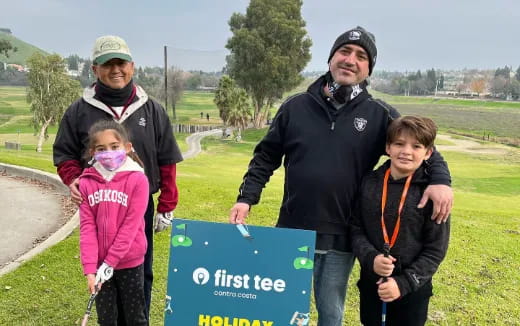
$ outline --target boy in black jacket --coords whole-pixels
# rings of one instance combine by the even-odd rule
[[[386,151],[391,159],[364,178],[362,183],[357,210],[351,225],[353,251],[361,264],[361,275],[358,284],[360,292],[360,317],[363,325],[381,325],[382,301],[387,303],[386,325],[422,325],[426,322],[429,299],[432,294],[432,277],[446,253],[449,239],[449,222],[438,224],[431,220],[432,208],[431,202],[423,209],[417,208],[416,202],[421,198],[429,180],[423,162],[431,155],[437,128],[431,119],[419,117],[406,116],[393,121],[388,129]]]

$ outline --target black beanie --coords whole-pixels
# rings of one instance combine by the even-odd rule
[[[342,34],[338,37],[334,43],[332,48],[327,62],[329,63],[335,52],[341,47],[346,44],[354,44],[362,47],[367,52],[369,59],[369,74],[370,76],[375,65],[377,56],[377,50],[375,42],[375,38],[373,34],[367,31],[363,28],[359,26],[356,27]]]

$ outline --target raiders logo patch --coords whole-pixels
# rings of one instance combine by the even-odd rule
[[[354,121],[354,126],[356,129],[356,130],[360,131],[360,132],[364,130],[367,124],[367,120],[363,118],[355,118]]]

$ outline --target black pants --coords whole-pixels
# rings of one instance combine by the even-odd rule
[[[144,290],[145,306],[146,318],[149,319],[150,306],[151,302],[151,297],[153,278],[153,272],[152,268],[153,262],[153,248],[154,226],[155,208],[152,195],[150,195],[146,212],[144,217],[145,221],[145,231],[147,242],[147,250],[145,255],[144,266]]]
[[[420,326],[424,325],[427,319],[428,306],[430,298],[432,295],[432,285],[429,281],[417,291],[412,292],[405,296],[392,302],[387,303],[386,326]],[[381,318],[382,308],[382,302],[377,293],[377,286],[374,282],[369,283],[359,280],[358,285],[360,293],[360,318],[363,325],[368,326],[380,326],[382,322]]]
[[[153,279],[153,273],[152,269],[153,259],[153,244],[154,226],[155,208],[152,195],[150,194],[146,212],[144,216],[145,222],[145,233],[147,241],[147,249],[143,266],[144,274],[144,284],[143,288],[145,304],[145,317],[149,322],[149,316],[151,300],[151,295]],[[123,311],[119,310],[118,326],[127,326],[124,316]],[[122,304],[118,300],[118,306],[121,310]]]
[[[143,288],[143,265],[134,268],[115,270],[112,278],[103,284],[101,289],[96,299],[96,308],[98,316],[98,324],[104,326],[111,326],[122,325],[118,320],[124,320],[124,325],[133,326],[148,326],[148,321],[145,315],[145,304]]]

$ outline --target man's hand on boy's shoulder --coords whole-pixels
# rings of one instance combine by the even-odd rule
[[[446,222],[451,212],[453,204],[453,191],[451,187],[446,185],[439,184],[437,185],[430,185],[426,188],[422,197],[417,207],[420,208],[424,208],[429,199],[433,201],[433,210],[431,218],[433,220],[438,224]]]

